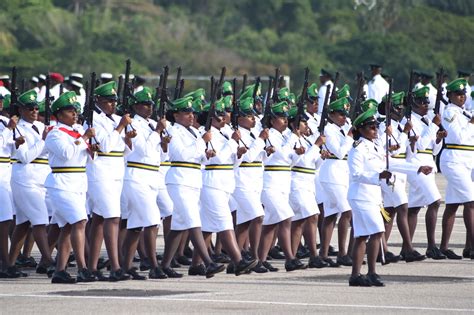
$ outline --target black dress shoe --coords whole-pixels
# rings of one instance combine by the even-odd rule
[[[86,268],[83,268],[78,271],[77,280],[77,282],[95,282],[96,280],[95,276]]]
[[[76,279],[72,277],[71,276],[69,273],[64,270],[63,271],[55,272],[53,276],[51,281],[52,283],[65,284],[72,284],[76,283]]]
[[[241,259],[239,263],[234,267],[234,272],[236,276],[238,276],[252,270],[258,263],[259,262],[255,259],[249,260]]]
[[[421,261],[426,259],[426,256],[421,254],[415,250],[414,250],[410,252],[405,252],[404,255],[405,260],[407,263],[417,261]]]
[[[176,261],[180,264],[184,266],[189,266],[191,265],[191,261],[190,259],[183,255],[184,256],[178,256],[176,259]]]
[[[385,261],[389,263],[396,263],[400,260],[400,256],[398,255],[396,255],[389,251],[385,252]]]
[[[169,267],[161,269],[163,268],[157,266],[157,267],[150,269],[148,277],[151,279],[167,279],[168,277],[173,278],[177,278],[182,277],[182,274],[179,274]],[[177,276],[171,276],[173,275],[175,275]],[[180,275],[181,276],[178,276],[176,275]]]
[[[339,265],[348,266],[352,266],[352,258],[347,255],[345,255],[341,257],[337,257],[336,261]]]
[[[338,255],[338,251],[336,251],[334,247],[330,245],[328,248],[328,256],[336,256]]]
[[[47,270],[48,266],[40,263],[36,268],[36,273],[39,274],[46,274],[47,272]]]
[[[107,268],[111,266],[110,264],[110,260],[106,259],[105,259],[101,257],[98,262],[97,267],[98,270],[103,270],[101,269]]]
[[[270,272],[278,272],[279,270],[279,268],[274,267],[272,264],[267,261],[263,261],[265,262],[262,262],[263,267],[264,267]]]
[[[205,276],[206,274],[206,268],[204,264],[200,264],[196,266],[190,266],[188,270],[188,275],[193,276]]]
[[[333,268],[340,267],[339,263],[333,261],[331,258],[327,257],[328,258],[323,258],[323,259],[328,265],[328,266]]]
[[[457,255],[455,252],[449,249],[444,250],[440,249],[441,253],[445,255],[448,259],[457,260],[463,259],[462,258],[462,256]]]
[[[127,274],[131,276],[132,280],[144,280],[148,279],[146,277],[141,275],[137,272],[137,268],[135,267],[132,268],[126,271]]]
[[[104,275],[100,270],[95,270],[97,271],[92,271],[92,273],[96,279],[96,281],[102,282],[107,281],[109,281],[109,278]]]
[[[311,256],[308,263],[308,268],[324,268],[329,266],[329,264],[323,260],[320,256]]]
[[[141,259],[139,267],[140,271],[146,271],[151,269],[151,266],[147,258],[146,258],[142,260]]]
[[[306,269],[307,266],[302,263],[299,259],[295,258],[286,262],[285,263],[285,268],[287,272],[288,272],[301,269]]]
[[[435,246],[434,247],[428,248],[426,252],[426,256],[429,258],[436,260],[440,260],[448,258]]]
[[[18,267],[14,266],[13,266],[7,268],[6,273],[8,274],[8,278],[15,278],[26,277],[29,275],[19,270]]]
[[[114,271],[111,271],[109,277],[109,281],[113,282],[129,280],[130,278],[130,277],[128,274],[127,275],[123,269],[120,268]]]
[[[7,272],[5,271],[0,271],[0,279],[7,278],[9,278],[9,276]]]
[[[33,268],[37,267],[37,263],[34,257],[27,257],[23,255],[19,255],[17,259],[15,264],[17,267],[24,268]]]
[[[366,277],[369,281],[371,286],[374,286],[381,287],[385,286],[383,282],[381,281],[380,276],[375,273],[370,273],[372,274],[367,274],[367,277]]]
[[[234,263],[232,262],[228,264],[226,270],[226,274],[233,274],[235,273],[234,269],[235,271]]]
[[[177,262],[176,258],[173,257],[170,263],[170,267],[173,268],[181,268],[181,265]]]
[[[310,257],[310,252],[306,246],[300,245],[298,248],[296,255],[296,258],[301,259],[307,258]]]
[[[349,280],[349,286],[355,286],[370,287],[371,285],[370,281],[364,276],[363,275],[360,275],[356,276],[351,276]]]
[[[463,258],[471,258],[470,255],[471,250],[468,248],[464,248],[462,254]]]
[[[231,261],[230,257],[223,253],[219,253],[221,254],[215,254],[211,255],[212,260],[216,263],[230,263]]]
[[[285,255],[279,250],[279,247],[275,246],[271,248],[268,255],[273,259],[285,259]]]
[[[267,273],[269,270],[263,266],[262,262],[259,261],[255,267],[253,269],[254,272],[259,273]]]
[[[254,259],[254,258],[250,252],[251,251],[242,250],[241,253],[242,258],[247,260],[251,260]]]
[[[210,278],[214,276],[217,273],[219,273],[225,270],[226,266],[222,264],[218,264],[214,262],[212,262],[207,266],[206,271],[206,278]]]

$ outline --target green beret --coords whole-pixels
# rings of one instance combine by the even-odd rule
[[[367,111],[369,109],[373,108],[377,108],[378,104],[376,100],[372,99],[368,99],[361,104],[361,108],[363,112]]]
[[[192,97],[185,97],[174,100],[172,103],[171,109],[172,111],[181,112],[192,112],[193,110]]]
[[[288,100],[289,94],[290,93],[288,88],[286,87],[284,87],[278,90],[278,97],[279,101]]]
[[[316,83],[312,83],[312,84],[308,86],[307,93],[308,98],[311,100],[317,99],[318,97],[318,90],[317,85]]]
[[[199,89],[192,91],[184,95],[183,98],[190,97],[192,97],[194,101],[198,99],[202,101],[206,100],[205,99],[205,91],[203,88],[199,88]]]
[[[239,113],[242,115],[255,115],[256,113],[254,110],[253,105],[254,107],[254,102],[252,97],[250,97],[240,100],[239,105]]]
[[[138,104],[147,104],[152,105],[154,104],[153,97],[153,90],[148,87],[144,87],[144,88],[136,93],[130,98],[131,100],[131,105]]]
[[[295,119],[298,115],[298,107],[296,106],[292,106],[294,107],[290,107],[290,109],[288,111],[288,115],[289,119]],[[306,121],[310,118],[304,113],[301,115],[300,116],[300,121]]]
[[[73,91],[67,91],[61,95],[52,103],[51,108],[51,112],[55,113],[61,109],[65,108],[69,108],[71,107],[77,110],[81,109],[80,108],[80,104],[77,101],[77,97],[75,92]]]
[[[372,107],[365,111],[361,114],[354,120],[353,125],[354,127],[359,128],[363,126],[373,122],[376,123],[377,121],[375,115],[377,111],[377,107]]]
[[[290,104],[295,104],[296,102],[296,97],[294,93],[289,93],[287,100],[289,103]]]
[[[192,101],[192,106],[194,113],[199,113],[203,111],[203,101],[200,99],[194,99],[196,100]]]
[[[3,109],[5,110],[9,108],[10,106],[11,100],[11,96],[12,95],[8,94],[4,96],[3,103]]]
[[[338,111],[344,113],[346,116],[349,115],[348,110],[349,112],[350,106],[349,102],[347,98],[343,97],[343,98],[338,99],[329,104],[329,111],[331,112]]]
[[[276,116],[288,117],[288,104],[286,101],[282,101],[282,102],[277,103],[271,107],[272,114]]]
[[[33,89],[32,89],[25,92],[19,96],[18,101],[22,106],[27,106],[31,105],[36,106],[37,104],[37,92]]]
[[[231,112],[232,110],[232,97],[234,96],[230,95],[226,95],[228,96],[223,97],[223,102],[225,110],[226,111]]]
[[[222,94],[225,95],[233,94],[232,84],[229,81],[225,81],[222,85]]]
[[[413,91],[413,96],[416,98],[428,98],[429,94],[429,87],[427,86],[423,86]]]
[[[240,96],[240,97],[238,98],[243,99],[250,97],[253,97],[253,92],[255,88],[255,84],[254,84],[247,86],[245,90]],[[261,84],[259,84],[256,95],[259,96],[261,95]]]
[[[447,92],[466,92],[467,80],[466,80],[462,78],[458,78],[450,82],[446,87]]]
[[[392,92],[391,102],[393,107],[397,108],[403,105],[403,101],[405,94],[405,92],[401,91],[403,92],[393,93]],[[387,99],[387,95],[386,95],[382,98],[382,102],[385,102]]]
[[[110,81],[95,88],[94,93],[96,96],[114,99],[117,99],[116,85],[115,81]]]
[[[337,96],[338,99],[343,97],[346,98],[350,96],[350,90],[348,85],[346,83],[343,87],[336,92]]]
[[[216,101],[215,106],[215,111],[220,114],[224,113],[226,109],[226,104],[225,99],[224,97]]]

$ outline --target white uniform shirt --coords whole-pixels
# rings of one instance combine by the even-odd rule
[[[379,74],[378,74],[374,76],[372,80],[368,82],[368,99],[373,99],[377,101],[379,103],[381,102],[383,97],[388,94],[389,89],[389,85],[385,79]]]
[[[244,128],[238,128],[241,134],[241,138],[248,148],[248,150],[242,157],[242,164],[234,169],[236,185],[239,189],[257,192],[261,192],[263,185],[263,169],[262,162],[266,154],[264,150],[265,146],[265,142],[252,131]]]
[[[293,155],[294,162],[293,163],[292,169],[291,190],[302,190],[309,191],[315,194],[315,187],[314,183],[315,179],[315,171],[318,159],[320,158],[320,148],[308,139],[304,137],[300,137],[300,138],[294,139],[294,146],[299,147],[301,146],[305,148],[305,153],[301,155]]]
[[[323,85],[321,85],[318,91],[318,101],[319,105],[318,110],[318,115],[320,115],[321,116],[324,106],[325,97],[327,89],[327,86],[329,86],[329,92],[330,90],[329,99],[328,105],[330,103],[330,99],[333,87],[333,83],[331,80],[327,80]]]
[[[401,158],[405,158],[407,148],[409,144],[408,138],[407,134],[403,132],[404,125],[400,122],[398,122],[392,119],[391,122],[392,135],[389,139],[389,147],[394,145],[399,144],[399,149],[391,152],[390,155],[393,157]],[[385,122],[382,122],[379,127],[378,132],[379,138],[384,147],[386,145]],[[413,131],[411,131],[411,135],[413,135]]]
[[[45,141],[45,145],[49,154],[49,164],[52,169],[72,167],[76,168],[80,167],[85,169],[89,155],[88,150],[88,146],[79,133],[70,126],[59,123],[48,133]],[[79,172],[77,173],[50,173],[46,179],[45,183],[45,187],[74,192],[87,192],[87,176],[85,172]]]

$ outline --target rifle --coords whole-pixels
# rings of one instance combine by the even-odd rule
[[[24,93],[25,91],[26,83],[25,78],[22,78],[21,82],[21,86],[20,93]]]
[[[437,90],[437,94],[435,103],[434,110],[435,115],[438,115],[440,112],[440,104],[442,101],[445,105],[446,103],[444,99],[443,100],[442,86],[444,73],[444,69],[440,68],[437,78],[437,87],[436,85]],[[439,126],[439,131],[444,131],[444,128],[441,123]]]
[[[92,128],[93,126],[93,114],[95,106],[95,98],[94,91],[96,83],[96,73],[92,71],[91,75],[89,91],[87,98],[84,115],[85,120],[88,126],[88,128]]]
[[[182,94],[184,90],[184,81],[185,83],[184,79],[182,79],[180,80],[179,89],[178,98],[181,98],[182,96]]]
[[[275,70],[275,76],[274,78],[272,96],[273,104],[276,104],[278,101],[278,91],[280,75],[280,70],[281,69],[277,68]]]
[[[165,108],[166,104],[168,101],[167,88],[167,84],[169,71],[169,67],[165,65],[164,70],[162,77],[161,75],[160,78],[160,96],[158,114],[159,119],[162,119],[165,115]]]
[[[363,100],[362,97],[363,93],[364,79],[364,75],[363,71],[357,73],[357,93],[355,98],[351,107],[350,114],[351,121],[355,121],[354,120],[361,112],[361,104]]]
[[[131,69],[131,63],[130,59],[126,59],[126,67],[124,81],[123,88],[122,101],[122,105],[123,113],[126,114],[130,112],[129,104],[128,103],[128,99],[131,93],[130,73]],[[94,74],[94,78],[93,82],[91,79],[92,84],[96,84],[95,79],[95,72]],[[95,89],[91,89],[92,91]]]
[[[177,69],[177,73],[175,87],[173,100],[175,100],[179,98],[179,90],[182,73],[182,69],[180,65]]]
[[[237,130],[238,128],[238,120],[239,112],[237,103],[236,98],[236,78],[234,78],[232,82],[233,93],[232,104],[232,114],[231,123],[234,130]]]
[[[215,106],[216,96],[218,88],[218,83],[215,83],[215,80],[213,76],[211,76],[211,89],[210,108],[206,119],[205,126],[205,130],[206,132],[210,130],[211,128],[211,123],[212,119],[215,115]]]
[[[330,99],[331,103],[332,102],[336,100],[337,100],[336,88],[338,80],[339,80],[339,72],[336,72],[335,77],[335,78],[332,89]]]
[[[304,108],[307,97],[308,82],[309,76],[309,68],[305,68],[305,71],[304,82],[300,98],[299,99],[297,105],[297,116],[296,116],[294,124],[295,124],[295,128],[298,129],[299,127],[300,120],[304,113]]]
[[[273,78],[269,76],[269,81],[268,88],[264,104],[264,115],[262,119],[262,128],[265,129],[270,127],[271,112],[272,96],[272,92]]]
[[[385,125],[386,130],[390,125],[391,127],[391,110],[392,106],[391,104],[392,94],[393,82],[393,78],[389,78],[389,88],[388,95],[386,99],[385,106],[386,122],[385,120],[386,126]],[[389,146],[390,148],[389,140],[389,136],[387,132],[385,132],[386,142],[386,149],[385,147],[386,153],[385,151],[386,155],[385,157],[386,161],[386,169],[388,172],[389,168]],[[389,178],[386,179],[386,184],[389,185]]]
[[[121,98],[123,88],[124,78],[122,75],[119,75],[118,79],[117,94],[119,100],[117,106],[117,107],[121,105],[120,96]]]
[[[63,94],[64,90],[64,87],[62,83],[59,85],[59,96]]]
[[[242,88],[240,94],[244,93],[246,87],[247,81],[247,74],[245,74],[243,75],[243,79]]]
[[[15,66],[13,66],[11,71],[12,75],[11,76],[11,82],[10,86],[11,94],[11,99],[10,103],[9,112],[10,117],[15,116],[19,116],[18,105],[18,90],[16,86],[17,74],[17,70]],[[15,139],[15,134],[14,137]]]
[[[222,67],[220,76],[219,80],[217,84],[217,93],[216,98],[219,99],[222,97],[222,85],[224,81],[226,70],[226,66]]]
[[[326,85],[326,92],[324,101],[323,108],[321,115],[321,120],[319,125],[318,128],[319,133],[322,135],[324,134],[324,130],[326,123],[327,125],[328,111],[329,99],[330,87],[331,89],[330,85]]]
[[[257,113],[261,114],[260,113],[256,108],[256,100],[258,91],[260,84],[260,77],[257,77],[255,83],[254,89],[252,95],[254,109]]]
[[[412,107],[413,101],[413,91],[412,91],[415,79],[415,73],[412,69],[410,72],[410,75],[409,83],[406,100],[406,105],[405,116],[409,121],[411,118]]]
[[[51,109],[51,105],[50,86],[50,75],[48,74],[46,75],[45,86],[46,89],[45,94],[45,106],[44,123],[47,127],[48,126],[50,125]]]

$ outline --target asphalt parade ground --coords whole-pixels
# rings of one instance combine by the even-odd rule
[[[273,260],[272,264],[281,270],[275,273],[242,275],[238,277],[221,273],[210,279],[187,276],[187,268],[177,268],[186,275],[180,279],[135,281],[82,283],[71,285],[52,284],[46,276],[36,274],[33,269],[26,269],[29,277],[17,279],[0,279],[0,314],[95,314],[110,313],[119,314],[152,313],[206,313],[221,314],[225,312],[240,313],[344,313],[360,314],[423,313],[474,313],[474,262],[470,259],[437,261],[429,259],[421,262],[400,262],[378,267],[378,273],[386,284],[383,288],[348,287],[350,267],[315,269],[284,272],[284,260]],[[458,254],[462,254],[465,238],[465,229],[460,208],[457,215],[450,247]],[[417,250],[424,253],[426,249],[426,231],[424,225],[424,209],[420,212],[414,245]],[[400,251],[402,241],[395,226],[390,243],[390,250],[396,254]],[[441,237],[441,217],[445,207],[443,203],[438,214],[437,243]],[[445,182],[441,175],[437,175],[439,186],[443,196]],[[158,252],[163,252],[163,238],[161,232],[158,239]],[[39,251],[35,248],[32,255],[39,260]],[[337,244],[337,233],[334,233],[332,244]],[[75,267],[69,271],[75,276]],[[366,273],[367,267],[363,266],[362,272]]]

